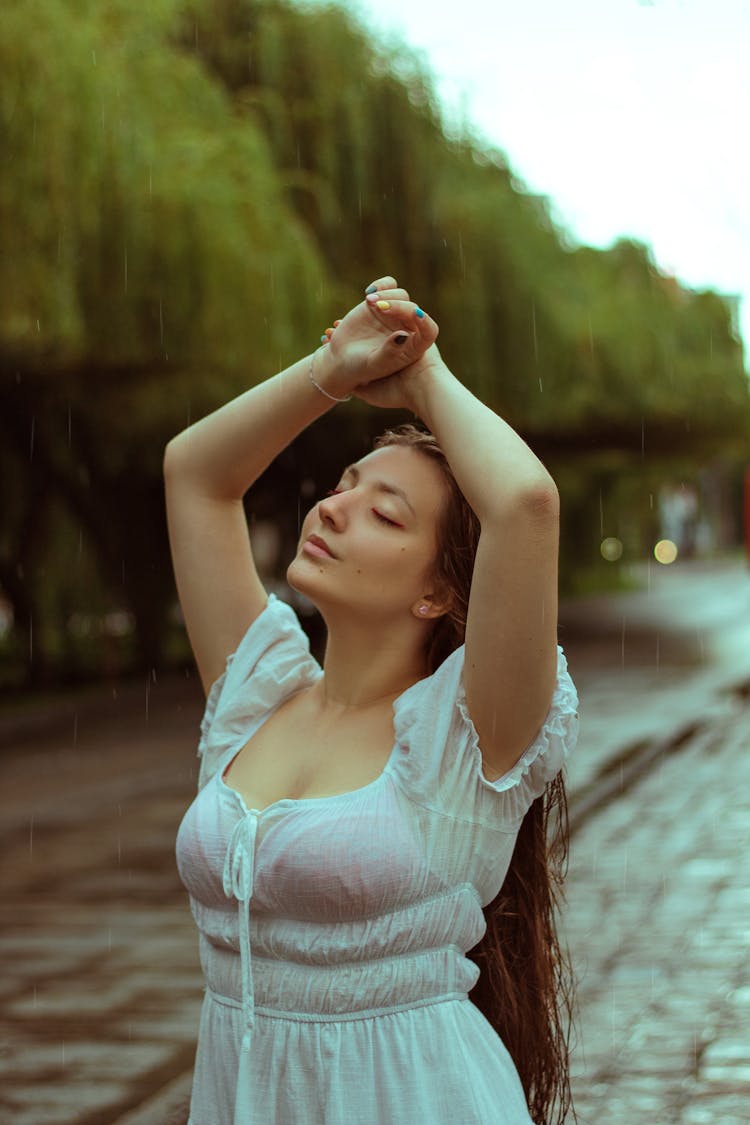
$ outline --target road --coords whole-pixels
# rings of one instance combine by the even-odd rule
[[[560,636],[581,695],[582,737],[568,768],[572,835],[566,902],[559,922],[579,977],[577,1042],[570,1057],[574,1102],[581,1125],[736,1123],[750,1121],[748,929],[750,898],[750,576],[740,560],[639,570],[642,590],[563,605]],[[3,849],[0,1008],[0,1122],[28,1125],[159,1125],[177,1120],[188,1091],[202,993],[195,932],[174,862],[175,829],[196,788],[195,746],[203,701],[194,679],[123,685],[115,693],[92,692],[48,713],[0,718],[7,745],[0,756]]]

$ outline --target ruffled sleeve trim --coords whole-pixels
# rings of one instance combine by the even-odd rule
[[[198,755],[202,756],[205,750],[209,732],[213,722],[220,696],[224,687],[229,669],[236,656],[236,651],[227,656],[224,670],[211,686],[206,701],[204,712],[200,722],[200,737],[197,750]]]
[[[469,732],[469,750],[481,786],[495,794],[500,795],[509,816],[514,819],[521,819],[533,801],[543,793],[547,784],[559,773],[577,742],[579,733],[578,694],[568,671],[566,658],[562,648],[557,645],[557,682],[548,713],[537,735],[510,770],[492,782],[485,777],[478,735],[468,710],[463,681],[461,677],[456,702],[464,723]]]

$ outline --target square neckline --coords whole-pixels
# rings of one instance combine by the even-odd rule
[[[393,731],[394,740],[382,771],[373,779],[365,785],[331,794],[295,798],[291,797],[280,798],[261,808],[248,805],[244,795],[237,789],[229,784],[224,775],[244,748],[291,695],[282,700],[267,713],[249,737],[245,731],[240,744],[236,749],[232,746],[230,759],[217,770],[214,776],[218,778],[218,784],[227,792],[233,795],[245,815],[253,815],[258,818],[268,811],[279,806],[295,807],[301,805],[333,801],[360,794],[380,783],[390,774],[396,750],[401,746],[397,733],[398,713],[408,695],[421,684],[430,679],[435,673],[431,673],[410,685],[392,701]]]

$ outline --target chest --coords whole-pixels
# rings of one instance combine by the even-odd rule
[[[224,781],[242,796],[248,808],[260,810],[280,800],[327,796],[344,793],[370,784],[383,772],[394,745],[393,711],[391,703],[365,716],[325,724],[315,718],[303,698],[294,697],[281,705],[247,741],[224,770]]]

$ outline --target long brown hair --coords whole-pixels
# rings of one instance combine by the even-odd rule
[[[500,1036],[516,1065],[534,1123],[541,1125],[563,1122],[572,1106],[569,1076],[569,1035],[573,1018],[574,978],[568,953],[560,948],[553,909],[564,899],[563,886],[567,870],[569,835],[566,788],[560,772],[529,808],[521,824],[507,874],[497,897],[483,909],[487,929],[481,941],[467,955],[482,971],[470,997]],[[451,608],[437,623],[429,639],[428,664],[431,672],[464,641],[471,581],[480,532],[480,523],[461,491],[443,452],[433,434],[409,424],[387,431],[375,440],[375,449],[391,445],[407,446],[433,459],[440,466],[448,489],[439,529],[434,579],[452,594]]]

